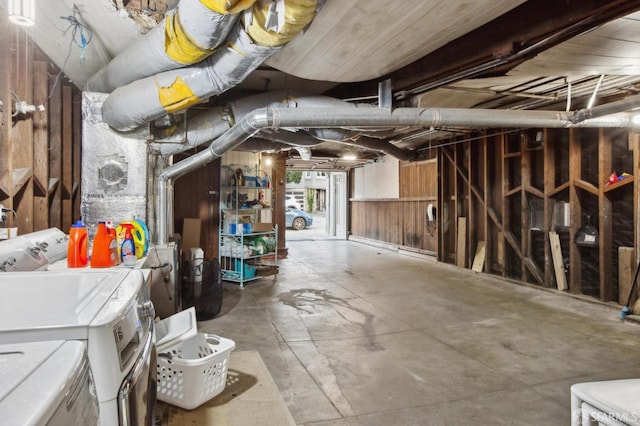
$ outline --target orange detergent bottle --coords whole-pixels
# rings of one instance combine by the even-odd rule
[[[117,243],[112,234],[110,234],[104,221],[100,221],[98,225],[96,234],[94,238],[92,253],[90,264],[92,268],[98,268],[109,267],[117,265],[118,261]]]
[[[67,264],[69,268],[77,268],[86,267],[88,263],[88,237],[87,228],[81,220],[79,220],[71,226],[69,234],[67,257]]]

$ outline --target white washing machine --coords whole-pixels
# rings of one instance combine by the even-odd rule
[[[66,259],[68,248],[68,235],[61,231],[60,229],[54,227],[25,234],[15,238],[21,238],[31,242],[35,247],[39,248],[51,264]]]
[[[27,271],[45,270],[50,262],[43,250],[30,240],[21,236],[14,238],[0,241],[0,272]]]
[[[98,424],[99,413],[98,402],[84,343],[79,341],[46,341],[40,342],[0,345],[0,417],[2,425],[13,426],[47,425],[52,426],[93,426]]]
[[[156,395],[156,367],[155,348],[153,340],[154,314],[153,306],[149,299],[149,272],[122,268],[106,269],[86,269],[80,270],[9,272],[0,274],[0,341],[4,343],[23,343],[54,340],[76,340],[86,344],[100,409],[100,424],[104,426],[153,424]]]

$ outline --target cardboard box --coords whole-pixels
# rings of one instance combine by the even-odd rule
[[[268,232],[273,230],[273,223],[260,222],[258,223],[253,224],[252,228],[253,232]]]
[[[184,258],[187,259],[190,257],[190,249],[193,248],[201,247],[200,242],[201,220],[196,218],[183,218],[182,243],[182,250]]]

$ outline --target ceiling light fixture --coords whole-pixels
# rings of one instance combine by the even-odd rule
[[[352,153],[346,153],[341,157],[345,160],[350,161],[356,160],[356,155]]]
[[[16,24],[26,26],[33,26],[35,23],[35,0],[8,0],[8,17],[10,21]]]

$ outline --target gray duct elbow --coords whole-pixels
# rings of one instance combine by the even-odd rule
[[[207,144],[219,137],[232,126],[232,120],[228,115],[225,108],[221,107],[217,107],[210,110],[204,111],[192,117],[187,118],[186,139],[184,143],[170,142],[152,143],[151,148],[157,153],[164,156],[173,155],[194,148],[198,146]]]

